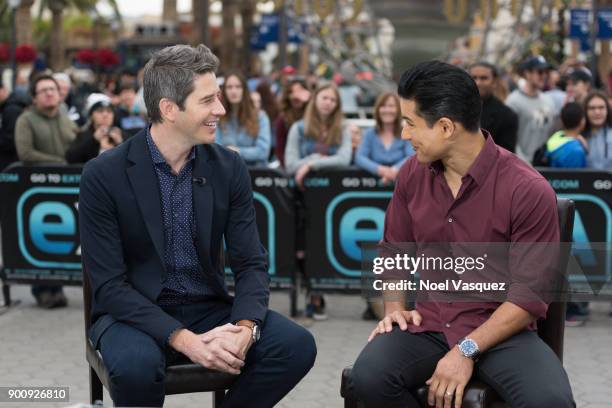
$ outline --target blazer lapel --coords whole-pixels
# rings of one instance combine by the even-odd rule
[[[128,177],[146,225],[149,234],[154,244],[155,248],[165,272],[164,249],[164,237],[163,224],[159,186],[155,170],[146,141],[144,131],[134,136],[135,139],[128,153],[128,159],[135,164],[127,169]]]
[[[213,168],[209,162],[210,158],[209,153],[203,145],[198,145],[193,172],[193,177],[195,181],[193,185],[193,206],[195,212],[196,228],[198,240],[196,246],[200,260],[203,264],[212,267],[210,252],[214,195],[212,184]]]

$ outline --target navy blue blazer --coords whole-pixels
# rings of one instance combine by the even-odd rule
[[[160,193],[157,178],[145,137],[145,131],[141,131],[122,144],[102,154],[85,165],[81,178],[79,204],[79,216],[83,263],[88,272],[92,290],[92,325],[90,336],[96,348],[100,337],[109,326],[118,321],[128,324],[150,335],[163,349],[172,332],[183,325],[162,310],[156,303],[166,277],[164,261],[164,237]],[[206,183],[193,186],[193,201],[197,231],[196,247],[207,284],[221,300],[232,304],[231,321],[246,319],[264,322],[267,311],[269,296],[269,276],[267,270],[267,254],[260,242],[256,225],[250,177],[245,164],[238,154],[217,144],[196,146],[196,156],[193,170],[193,178],[205,178]],[[231,256],[230,265],[235,277],[235,297],[229,296],[225,283],[223,261],[220,256],[223,236]]]

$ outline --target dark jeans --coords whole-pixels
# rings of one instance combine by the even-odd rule
[[[262,328],[260,340],[249,349],[242,372],[226,395],[223,407],[272,407],[286,395],[306,374],[314,364],[316,353],[315,341],[309,331],[274,311],[269,311]],[[111,386],[110,393],[115,405],[120,406],[163,406],[165,394],[163,385],[166,365],[187,358],[173,350],[162,350],[150,336],[126,324],[117,322],[110,326],[102,335],[99,342],[99,348],[110,377]],[[208,302],[204,304],[164,308],[169,313],[195,333],[203,333],[228,322],[231,310],[231,304],[216,302]]]
[[[450,350],[443,334],[430,332],[415,334],[402,331],[396,327],[391,333],[376,336],[362,351],[354,365],[350,384],[359,398],[368,407],[396,407],[407,408],[420,406],[413,392],[420,387],[431,377],[439,360]],[[567,375],[559,360],[552,350],[533,331],[524,331],[486,351],[475,365],[473,376],[492,387],[512,408],[576,407]]]

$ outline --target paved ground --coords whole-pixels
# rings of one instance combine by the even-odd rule
[[[70,403],[53,405],[57,407],[74,406],[88,401],[87,367],[84,358],[84,339],[81,292],[79,288],[67,288],[70,305],[67,309],[48,311],[36,308],[27,286],[15,286],[12,291],[14,299],[21,299],[21,304],[0,316],[0,386],[46,386],[53,385],[70,387]],[[314,322],[304,319],[298,321],[310,329],[317,340],[318,354],[315,366],[306,378],[278,406],[287,408],[342,407],[342,402],[339,396],[340,373],[343,367],[353,362],[372,327],[372,323],[359,320],[364,305],[359,297],[334,295],[328,298],[330,320],[323,322]],[[572,384],[578,407],[597,408],[611,407],[612,394],[612,318],[607,316],[608,304],[594,304],[592,318],[583,328],[567,328],[565,339],[565,364]],[[166,407],[210,407],[210,396],[204,394],[190,394],[181,396],[169,396],[166,401]],[[271,308],[288,315],[289,307],[287,294],[281,292],[272,295]],[[40,407],[44,404],[23,404],[19,405],[0,403],[0,407]],[[106,406],[111,406],[109,396],[105,394]]]

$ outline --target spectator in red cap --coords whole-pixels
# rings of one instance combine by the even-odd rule
[[[296,72],[295,68],[289,64],[282,69],[282,74],[287,75],[294,75]]]

